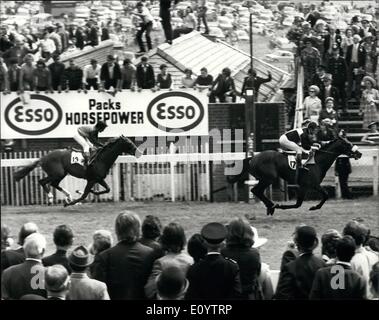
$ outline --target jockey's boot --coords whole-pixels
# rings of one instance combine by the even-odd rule
[[[90,153],[88,152],[84,152],[83,155],[84,161],[83,166],[85,170],[87,170],[89,163]]]

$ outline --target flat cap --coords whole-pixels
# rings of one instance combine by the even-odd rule
[[[215,222],[211,222],[213,223],[209,223],[202,228],[201,233],[202,237],[208,242],[212,244],[218,244],[222,242],[226,238],[227,234],[227,230],[225,226],[223,224]]]

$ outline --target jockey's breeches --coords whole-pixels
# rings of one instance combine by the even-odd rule
[[[279,139],[280,146],[284,149],[287,150],[297,151],[295,152],[302,155],[303,149],[303,148],[294,142],[289,140],[285,134],[283,134]]]
[[[91,142],[87,139],[78,133],[74,136],[74,140],[79,143],[82,147],[84,152],[87,153],[89,153],[91,148],[93,148],[93,146]]]

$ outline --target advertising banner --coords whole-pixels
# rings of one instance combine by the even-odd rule
[[[1,124],[1,139],[67,138],[73,137],[78,127],[83,126],[94,126],[99,120],[107,122],[108,128],[99,136],[104,137],[114,137],[122,135],[131,137],[154,136],[193,136],[208,135],[208,98],[206,93],[190,89],[178,91],[167,91],[163,90],[155,92],[146,89],[141,92],[123,91],[115,95],[107,92],[90,91],[86,94],[82,92],[56,93],[40,93],[28,92],[21,95],[14,93],[0,96]]]

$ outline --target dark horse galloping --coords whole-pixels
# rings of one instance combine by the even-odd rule
[[[120,136],[119,138],[111,139],[105,146],[98,150],[96,156],[86,171],[83,166],[77,163],[71,164],[71,156],[72,150],[68,149],[63,149],[55,150],[42,157],[30,165],[22,168],[14,173],[14,178],[17,182],[22,179],[38,166],[41,166],[43,170],[48,176],[40,180],[39,183],[48,195],[50,205],[53,200],[53,195],[50,191],[50,185],[66,195],[66,202],[64,206],[73,205],[85,199],[91,193],[98,195],[110,192],[110,189],[104,179],[105,179],[110,169],[116,160],[118,156],[124,153],[131,155],[136,155],[137,147],[128,137]],[[79,178],[87,180],[87,184],[81,197],[75,200],[71,200],[71,194],[66,190],[58,185],[64,179],[67,174]],[[96,191],[91,189],[97,182],[106,189],[102,191]]]
[[[273,215],[276,208],[283,209],[299,208],[302,204],[307,192],[312,189],[318,191],[322,196],[321,202],[317,205],[310,208],[310,210],[316,210],[320,209],[328,198],[328,193],[320,186],[327,172],[338,156],[344,154],[357,160],[362,156],[357,147],[350,142],[343,136],[339,135],[336,139],[329,142],[315,152],[315,164],[307,164],[309,171],[302,170],[298,178],[297,202],[292,205],[283,205],[275,204],[269,199],[264,194],[265,189],[275,182],[279,177],[292,184],[295,184],[295,179],[296,170],[291,169],[288,164],[287,154],[276,151],[264,151],[253,157],[248,158],[244,160],[242,172],[239,175],[226,177],[229,183],[234,183],[242,179],[248,173],[256,178],[260,182],[250,191],[255,195],[264,203],[267,209],[267,215]]]

